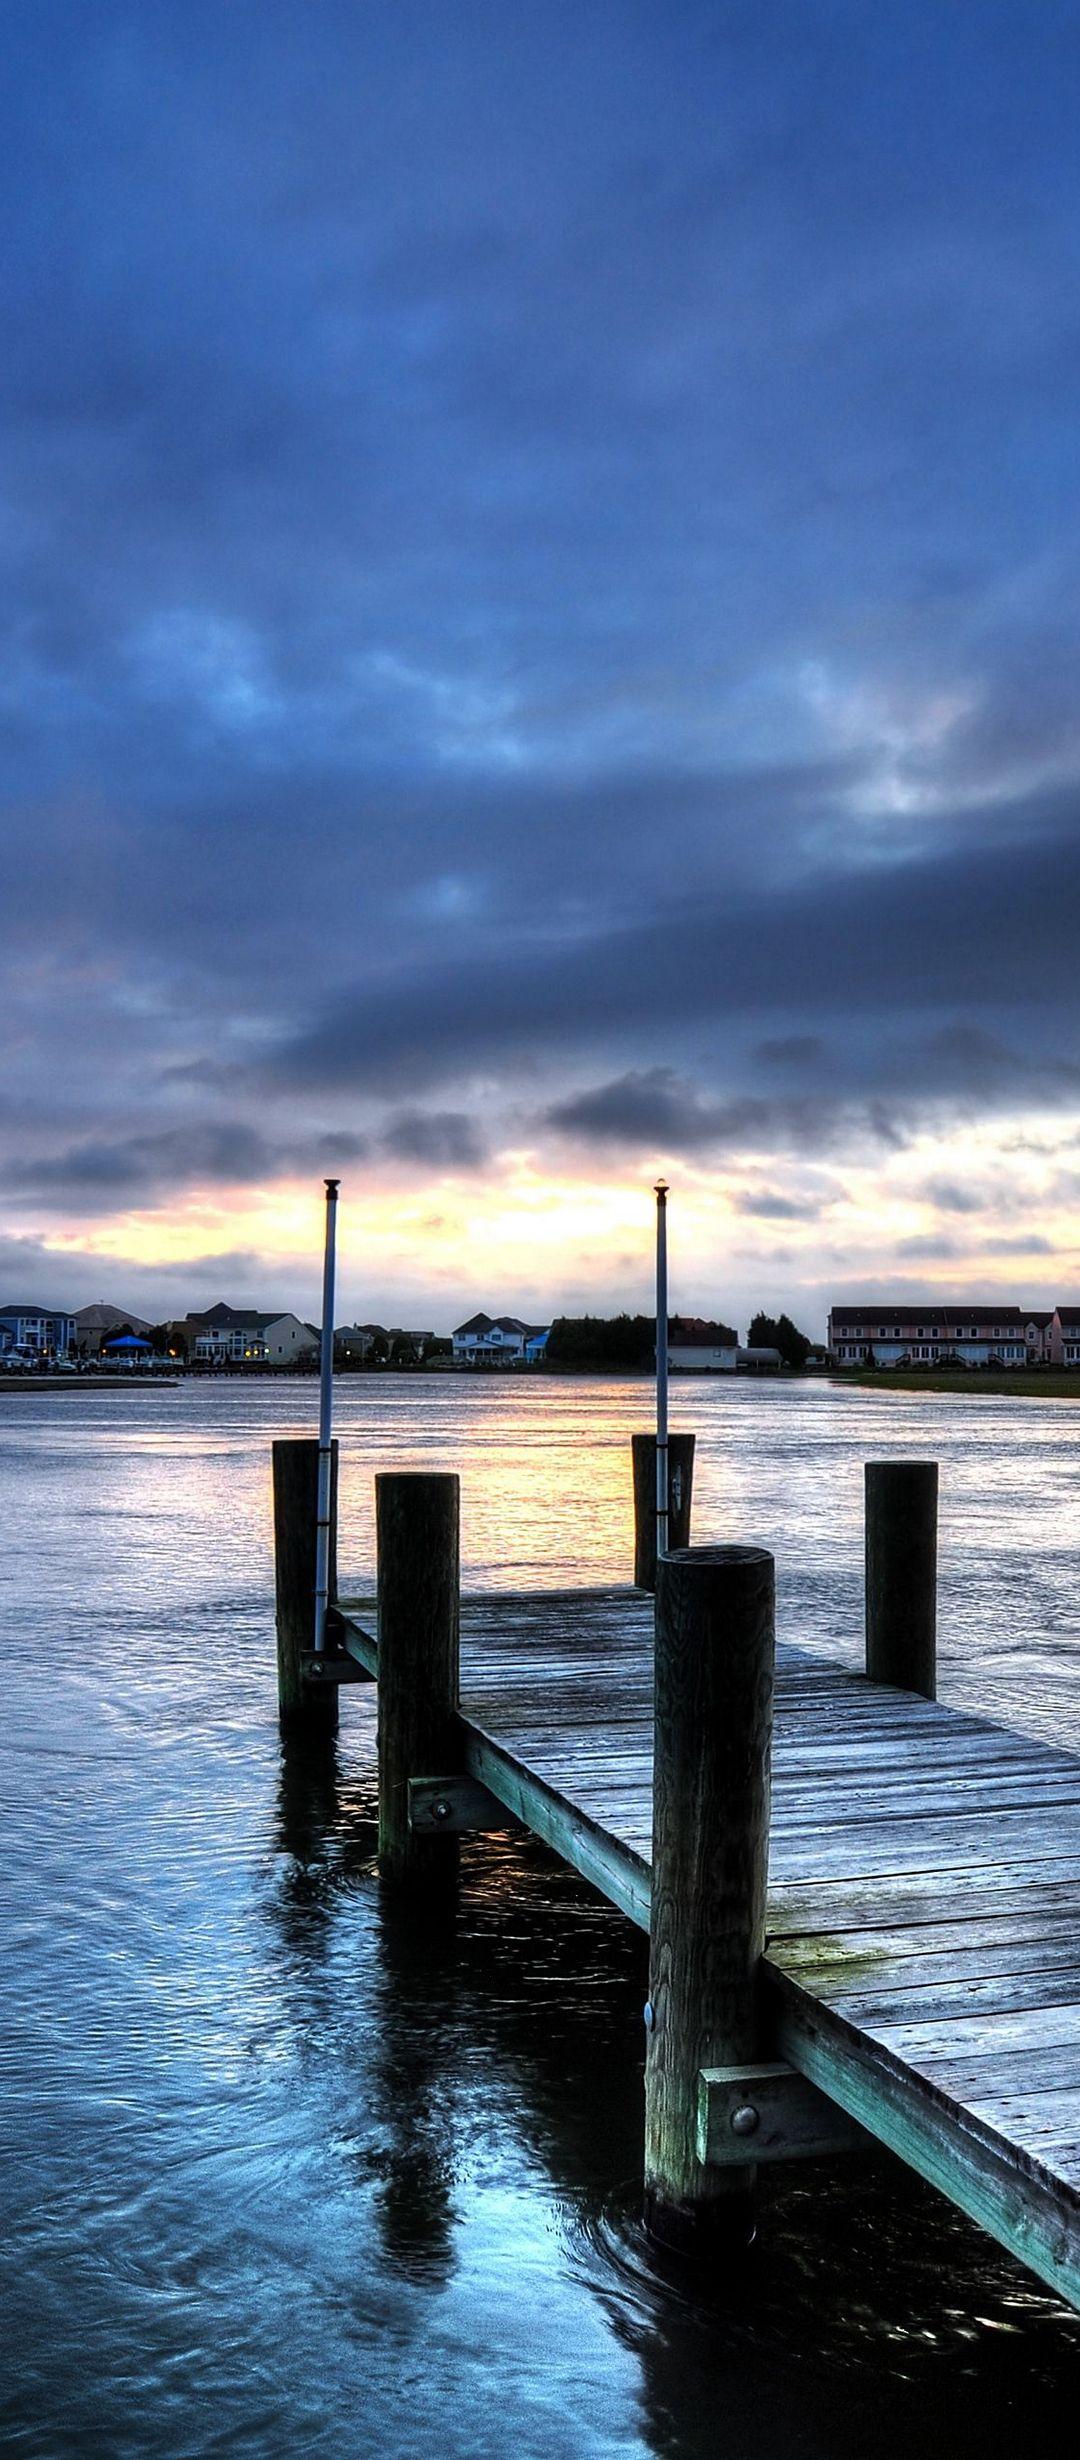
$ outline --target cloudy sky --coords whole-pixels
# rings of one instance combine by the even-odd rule
[[[1074,5],[794,0],[39,0],[7,16],[0,161],[6,231],[1,480],[4,1067],[0,1085],[0,1299],[119,1300],[152,1315],[218,1297],[317,1306],[322,1171],[343,1175],[341,1316],[449,1325],[479,1302],[531,1316],[647,1302],[653,1177],[671,1177],[674,1301],[739,1319],[764,1302],[822,1329],[829,1295],[998,1291],[1046,1304],[1079,1288],[1080,600],[1080,25]]]

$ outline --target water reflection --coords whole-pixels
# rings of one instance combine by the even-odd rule
[[[281,1843],[308,1858],[310,1894],[295,1901],[334,1903],[325,1874],[362,1870],[369,1893],[376,1956],[367,2005],[372,2030],[362,2080],[354,2073],[355,2125],[337,2132],[370,2205],[386,2270],[432,2295],[448,2291],[476,2223],[476,2195],[498,2197],[504,2160],[496,2139],[505,2128],[510,2171],[526,2157],[543,2168],[560,2217],[552,2263],[563,2261],[636,2367],[642,2448],[660,2460],[703,2460],[719,2451],[768,2460],[795,2450],[818,2460],[873,2450],[887,2460],[907,2460],[913,2434],[928,2456],[982,2451],[1008,2415],[1014,2449],[1034,2451],[1061,2421],[1066,2380],[1080,2371],[1080,2325],[887,2155],[765,2176],[760,2240],[736,2272],[710,2282],[649,2246],[639,2219],[642,2144],[641,2019],[646,1943],[530,1839],[515,1832],[465,1843],[457,1899],[426,1910],[379,1886],[370,1869],[374,1802],[329,1757],[283,1786],[292,1810]],[[511,2284],[515,2250],[510,2230],[500,2251]]]
[[[74,1396],[0,1416],[5,1513],[3,1800],[7,2005],[0,2071],[10,2114],[0,2275],[9,2346],[0,2392],[0,2444],[25,2460],[175,2460],[220,2449],[236,2460],[381,2451],[392,2460],[706,2460],[967,2454],[1002,2441],[1023,2460],[1076,2415],[1080,2327],[972,2229],[886,2159],[767,2181],[763,2232],[746,2278],[715,2295],[656,2263],[639,2232],[643,1941],[530,1841],[511,1835],[465,1843],[455,1905],[422,1924],[380,1889],[375,1870],[374,1706],[369,1689],[349,1690],[337,1746],[279,1751],[274,1702],[268,1467],[271,1435],[310,1429],[311,1393],[290,1385],[145,1396]],[[777,1550],[786,1634],[858,1652],[861,1461],[871,1451],[937,1452],[943,1463],[943,1651],[948,1695],[993,1701],[1038,1730],[1080,1732],[1073,1427],[1062,1405],[924,1402],[892,1412],[878,1395],[694,1393],[701,1532],[760,1536]],[[641,1386],[470,1387],[376,1380],[341,1396],[343,1576],[368,1558],[371,1473],[384,1462],[462,1468],[468,1577],[483,1582],[625,1577],[629,1559],[628,1433],[643,1418]]]

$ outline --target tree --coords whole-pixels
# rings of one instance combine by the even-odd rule
[[[748,1342],[749,1347],[771,1347],[778,1350],[784,1365],[800,1370],[804,1367],[812,1346],[810,1339],[801,1332],[785,1312],[775,1319],[759,1310],[749,1325]]]
[[[545,1363],[560,1367],[600,1369],[615,1372],[648,1369],[655,1355],[655,1323],[653,1317],[622,1315],[609,1320],[587,1316],[579,1319],[558,1318],[553,1322],[546,1350]]]

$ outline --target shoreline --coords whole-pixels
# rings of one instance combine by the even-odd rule
[[[950,1373],[931,1369],[900,1372],[881,1370],[835,1372],[828,1379],[834,1386],[917,1394],[929,1392],[963,1396],[1017,1397],[1080,1401],[1080,1373],[1063,1369],[1018,1370],[993,1372],[980,1369],[961,1370]]]
[[[182,1379],[176,1376],[135,1377],[127,1372],[113,1375],[36,1375],[0,1377],[0,1392],[43,1393],[138,1389],[144,1392],[162,1389],[176,1389]]]

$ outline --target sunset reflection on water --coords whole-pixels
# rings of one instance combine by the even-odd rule
[[[639,2232],[642,1940],[527,1838],[467,1841],[457,1913],[439,1928],[402,1917],[375,1878],[374,1705],[368,1688],[347,1696],[336,1751],[281,1752],[276,1728],[269,1507],[271,1437],[314,1430],[313,1384],[227,1382],[146,1393],[11,1396],[0,1415],[4,1516],[4,2027],[0,2072],[8,2113],[0,2271],[10,2355],[0,2398],[3,2447],[42,2460],[79,2456],[386,2452],[392,2460],[472,2460],[518,2450],[539,2460],[656,2460],[906,2457],[980,2452],[1007,2429],[1013,2454],[1045,2447],[1080,2360],[1080,2325],[946,2206],[888,2163],[785,2174],[768,2187],[760,2247],[747,2282],[720,2299],[657,2268]],[[1059,1737],[1080,1732],[1073,1411],[1066,1405],[713,1385],[678,1389],[674,1422],[697,1428],[696,1534],[762,1539],[776,1550],[784,1635],[857,1659],[860,1644],[862,1459],[892,1449],[942,1460],[942,1689]],[[386,1377],[339,1385],[343,1580],[371,1575],[372,1476],[381,1465],[461,1471],[465,1580],[488,1587],[627,1579],[632,1552],[629,1433],[649,1422],[648,1384]]]

